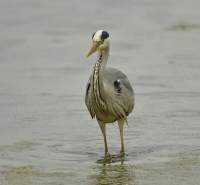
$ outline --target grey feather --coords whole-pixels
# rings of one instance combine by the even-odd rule
[[[123,116],[124,117],[131,113],[134,107],[134,92],[129,81],[128,80],[125,74],[114,68],[108,67],[106,68],[105,68],[103,80],[104,85],[105,89],[105,94],[109,95],[106,99],[106,103],[110,112],[114,114],[111,119],[109,116],[107,119],[102,115],[105,111],[101,111],[101,113],[96,113],[98,110],[95,111],[96,107],[93,96],[92,89],[93,84],[92,75],[90,77],[88,83],[89,84],[90,82],[90,88],[86,91],[85,102],[88,109],[93,119],[97,114],[99,118],[99,119],[107,121],[105,122],[107,123],[111,123]],[[117,94],[116,90],[113,84],[116,80],[120,81],[121,94]],[[100,118],[103,117],[103,119]],[[88,85],[87,86],[88,89]]]

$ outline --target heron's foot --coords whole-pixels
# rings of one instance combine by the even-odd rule
[[[110,155],[112,154],[106,153],[104,157],[98,160],[97,163],[105,163],[103,164],[108,163],[113,163],[118,162],[122,161],[120,162],[124,161],[124,158],[125,154],[124,150],[121,150],[120,153],[114,154]]]
[[[121,150],[120,153],[112,155],[112,158],[121,158],[125,156],[125,152]]]
[[[105,158],[103,158],[106,163],[109,162],[107,163],[111,162],[112,156],[111,154],[107,153],[106,153],[104,157]]]
[[[121,157],[123,157],[125,155],[125,151],[122,149],[120,152]]]
[[[97,163],[111,163],[112,159],[112,155],[108,153],[105,153],[105,156],[101,159],[98,160]]]

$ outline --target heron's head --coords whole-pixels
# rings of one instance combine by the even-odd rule
[[[107,48],[108,46],[109,48],[109,36],[108,32],[102,30],[98,30],[100,31],[95,32],[92,36],[93,43],[91,48],[88,53],[86,57],[88,57],[92,54],[99,50],[103,50]]]

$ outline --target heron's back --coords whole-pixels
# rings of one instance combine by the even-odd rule
[[[105,90],[110,91],[107,93],[115,92],[115,96],[117,99],[122,98],[124,106],[126,106],[129,113],[132,112],[132,111],[134,107],[134,92],[130,83],[128,79],[125,74],[117,69],[109,67],[108,66],[105,70],[104,75],[104,81]]]

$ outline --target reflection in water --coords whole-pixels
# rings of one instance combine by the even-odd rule
[[[121,154],[116,154],[112,155],[110,154],[106,154],[105,156],[97,161],[97,163],[108,163],[106,164],[121,162],[122,165],[124,161],[124,157],[125,157],[123,153],[123,155]]]
[[[102,184],[106,185],[107,184],[111,184],[120,185],[124,184],[128,185],[131,184],[135,184],[134,182],[136,177],[134,171],[134,167],[123,164],[123,161],[121,161],[121,164],[117,164],[113,165],[109,164],[104,164],[96,166],[93,166],[90,168],[94,169],[95,174],[91,175],[89,175],[88,179],[91,180],[91,184],[98,184],[98,185]]]

